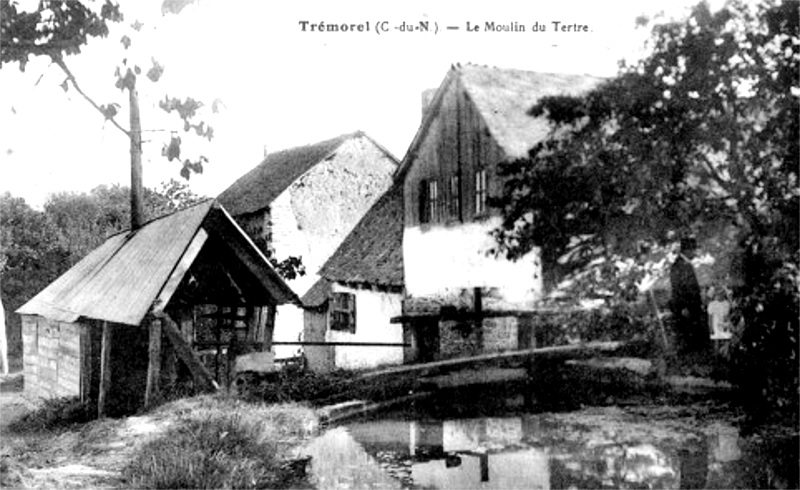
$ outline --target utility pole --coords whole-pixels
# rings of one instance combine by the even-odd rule
[[[131,193],[130,197],[131,209],[131,230],[135,230],[142,226],[144,219],[142,172],[141,154],[142,150],[140,114],[139,110],[138,95],[134,81],[129,88],[130,126],[129,130],[131,161]]]

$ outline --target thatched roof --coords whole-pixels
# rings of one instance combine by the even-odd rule
[[[332,290],[331,286],[331,282],[323,277],[318,280],[301,298],[301,301],[304,307],[309,308],[317,308],[323,305],[328,299]]]
[[[351,139],[365,137],[383,151],[395,162],[396,158],[361,131],[356,131],[313,144],[284,150],[268,155],[261,163],[236,181],[218,196],[219,202],[234,216],[255,212],[267,207],[285,190],[304,174],[316,165],[332,157],[341,145]]]
[[[510,69],[502,69],[473,65],[465,65],[457,69],[459,78],[469,96],[476,106],[494,139],[510,158],[517,158],[526,156],[529,149],[546,136],[549,128],[548,123],[542,118],[531,117],[528,113],[532,106],[544,96],[559,95],[577,95],[588,91],[599,83],[601,79],[586,75],[540,73]]]
[[[354,285],[370,284],[390,288],[400,288],[404,285],[402,243],[404,220],[404,209],[402,181],[397,180],[369,210],[324,265],[319,273],[324,279]]]
[[[445,93],[453,86],[462,88],[473,102],[493,138],[509,159],[525,157],[530,149],[547,135],[549,128],[546,119],[531,117],[528,113],[535,103],[545,96],[556,95],[578,95],[588,91],[602,82],[601,78],[585,75],[555,74],[534,72],[512,69],[506,69],[468,64],[453,66],[439,87],[405,156],[399,171],[402,175],[415,159],[425,137],[438,114]]]
[[[269,264],[267,260],[222,207],[215,200],[207,200],[194,206],[151,221],[134,231],[127,231],[113,235],[19,309],[20,314],[38,315],[60,321],[73,322],[81,318],[100,320],[130,325],[139,325],[145,316],[156,307],[165,308],[185,272],[198,256],[202,249],[212,242],[225,249],[216,248],[212,256],[238,257],[240,261],[239,269],[248,271],[247,280],[254,293],[269,295],[274,303],[300,302],[298,298]]]

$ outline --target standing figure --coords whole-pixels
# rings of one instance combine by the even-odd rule
[[[732,337],[730,317],[731,304],[727,297],[726,291],[723,287],[711,288],[710,296],[711,297],[707,307],[708,317],[711,334],[711,339],[714,343],[714,348],[715,352],[727,357],[729,343]]]
[[[680,353],[700,352],[706,349],[710,343],[707,327],[706,315],[703,306],[700,287],[691,260],[695,256],[696,242],[694,238],[682,238],[680,245],[680,254],[673,263],[670,270],[670,277],[672,293],[670,304],[678,351]]]

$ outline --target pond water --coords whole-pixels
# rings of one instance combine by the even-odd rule
[[[402,411],[381,414],[328,429],[309,445],[312,477],[320,488],[545,489],[554,488],[797,488],[798,442],[796,436],[769,440],[756,436],[744,437],[732,421],[731,412],[704,409],[704,416],[697,417],[696,407],[674,407],[660,405],[587,408],[559,413],[527,413],[510,402],[506,411],[486,413],[476,409],[474,414],[462,407],[453,416],[447,415],[447,400],[438,400],[438,411],[423,406],[409,407]]]

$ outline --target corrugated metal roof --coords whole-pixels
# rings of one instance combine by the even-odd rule
[[[21,314],[36,314],[62,321],[74,321],[81,317],[132,325],[139,325],[168,279],[179,260],[213,208],[219,205],[211,199],[184,210],[150,221],[136,231],[127,231],[113,236],[57,279],[17,311]],[[223,213],[241,236],[232,236],[223,238],[245,241],[250,247],[255,247],[227,214]],[[286,291],[291,291],[264,260],[262,265],[284,286]],[[284,302],[287,298],[276,298]]]

